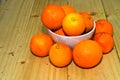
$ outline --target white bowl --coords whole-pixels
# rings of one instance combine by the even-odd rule
[[[79,42],[82,40],[84,40],[91,39],[94,33],[96,26],[95,22],[94,21],[94,26],[92,30],[87,33],[77,36],[65,36],[59,35],[55,33],[49,29],[48,30],[49,33],[55,42],[58,42],[66,44],[71,47],[73,47]]]

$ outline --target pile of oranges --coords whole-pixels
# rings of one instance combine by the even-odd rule
[[[71,48],[67,45],[63,43],[59,43],[57,42],[55,43],[50,35],[44,33],[40,33],[35,35],[31,38],[30,44],[30,48],[32,52],[34,55],[42,57],[49,56],[49,59],[52,64],[57,67],[64,67],[69,65],[72,61],[73,60],[76,65],[83,68],[90,68],[94,67],[100,63],[102,59],[103,55],[108,53],[112,50],[114,46],[113,33],[113,27],[111,23],[107,20],[103,19],[100,19],[95,22],[96,24],[96,28],[92,39],[88,40],[84,40],[79,42],[72,48]],[[76,10],[70,5],[64,5],[60,6],[55,4],[50,4],[46,6],[42,12],[41,16],[41,20],[44,26],[51,30],[57,34],[64,36],[77,36],[88,32],[92,29],[94,25],[94,21],[92,16],[87,12],[76,12]]]

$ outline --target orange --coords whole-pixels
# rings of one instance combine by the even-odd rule
[[[61,27],[63,19],[65,15],[64,10],[59,6],[55,4],[50,4],[46,6],[45,9],[44,8],[41,14],[41,20],[44,25],[48,28],[52,30],[55,29],[53,30],[58,29]]]
[[[68,63],[69,65],[72,59],[72,51],[69,46],[66,45],[62,43],[55,43],[50,49],[49,54],[49,58],[52,64],[58,67],[64,67],[68,65]]]
[[[89,32],[94,26],[94,21],[92,16],[87,12],[80,12],[80,13],[83,17],[85,24],[85,28],[86,26],[85,31],[85,32]]]
[[[55,33],[60,35],[65,36],[65,34],[62,28],[61,28],[57,30],[56,29]]]
[[[32,52],[34,55],[44,57],[42,56],[47,56],[49,52],[50,47],[51,47],[53,42],[52,38],[48,35],[43,33],[41,33],[34,35],[31,39],[30,44],[30,48]]]
[[[101,32],[105,32],[110,34],[113,35],[113,27],[111,23],[107,20],[101,19],[100,19],[96,21],[96,27],[95,34]]]
[[[111,51],[114,46],[114,42],[113,38],[110,34],[103,32],[99,33],[95,34],[95,35],[93,39],[99,43],[102,48],[103,52],[103,53],[107,53]]]
[[[63,5],[60,7],[62,7],[66,15],[70,13],[73,13],[77,11],[70,5]]]
[[[102,58],[102,50],[100,46],[96,41],[90,40],[84,40],[80,42],[75,45],[73,49],[73,59],[76,64],[80,67],[85,68],[91,68],[95,66],[100,63],[100,62]]]
[[[62,26],[63,30],[67,35],[71,36],[75,36],[79,35],[83,33],[85,29],[85,26],[84,21],[81,15],[77,13],[71,13],[67,15],[66,15],[63,20]]]

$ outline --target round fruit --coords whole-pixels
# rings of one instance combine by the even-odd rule
[[[58,67],[64,67],[68,65],[71,61],[72,59],[72,51],[69,46],[66,45],[62,43],[55,43],[50,49],[49,54],[49,58],[52,64]]]
[[[94,26],[94,21],[92,16],[87,12],[80,12],[80,13],[83,17],[85,24],[85,28],[86,26],[85,31],[85,32],[89,32]]]
[[[114,42],[113,38],[110,34],[103,32],[99,33],[95,34],[95,35],[93,39],[99,43],[102,48],[103,52],[103,53],[107,53],[111,51],[114,46]]]
[[[70,5],[64,5],[60,7],[64,8],[63,9],[66,15],[70,13],[73,13],[77,11]]]
[[[76,13],[71,13],[67,15],[66,15],[63,20],[62,26],[65,33],[70,36],[77,36],[83,33],[85,29],[85,26],[83,18],[80,14]]]
[[[48,28],[52,30],[59,29],[61,27],[63,19],[65,15],[64,10],[59,6],[55,4],[51,4],[47,6],[46,6],[41,15],[41,19],[43,24]]]
[[[57,30],[56,29],[55,33],[60,35],[65,36],[65,34],[62,28],[61,28]]]
[[[34,55],[44,57],[42,56],[47,56],[49,52],[50,46],[51,48],[53,41],[52,39],[49,35],[42,33],[38,34],[37,34],[33,36],[30,42],[30,48],[32,52]]]
[[[113,35],[113,27],[111,23],[107,20],[101,19],[100,19],[96,21],[96,27],[95,34],[101,32],[105,32],[110,34]]]
[[[85,68],[90,68],[96,66],[99,62],[100,64],[100,62],[102,58],[102,50],[100,46],[96,41],[90,40],[84,40],[75,45],[75,47],[73,49],[73,59],[76,64],[80,67]]]

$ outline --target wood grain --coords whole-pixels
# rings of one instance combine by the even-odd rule
[[[120,27],[119,29],[120,23],[119,24],[120,18],[120,0],[68,0],[3,0],[0,4],[0,80],[120,80],[120,44],[119,46],[120,40]],[[72,62],[69,66],[63,68],[59,68],[54,66],[50,63],[49,58],[48,56],[43,58],[34,56],[30,50],[29,47],[29,43],[32,36],[38,33],[43,32],[48,34],[47,30],[42,23],[40,17],[42,11],[45,7],[45,6],[49,4],[55,4],[62,5],[69,4],[73,6],[77,11],[78,12],[82,11],[86,11],[92,14],[94,18],[94,20],[103,19],[108,19],[112,24],[114,28],[114,33],[113,38],[114,36],[115,45],[112,51],[108,54],[104,55],[102,60],[100,64],[93,68],[89,69],[84,69],[79,67]]]

